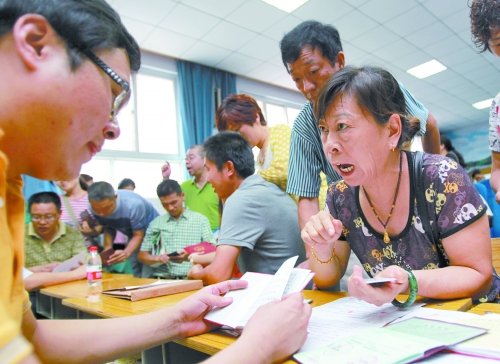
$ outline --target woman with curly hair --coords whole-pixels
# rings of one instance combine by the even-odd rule
[[[474,0],[471,4],[471,10],[470,14],[471,24],[471,30],[474,42],[481,52],[490,51],[495,55],[500,57],[500,0]],[[489,125],[489,146],[492,153],[492,171],[490,179],[491,186],[496,194],[496,201],[500,203],[500,120],[499,116],[500,100],[500,92],[494,99],[490,108]]]

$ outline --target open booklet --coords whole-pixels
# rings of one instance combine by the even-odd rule
[[[331,363],[334,357],[336,363],[409,363],[419,359],[424,358],[456,344],[483,334],[488,330],[483,328],[468,326],[447,322],[414,317],[382,328],[370,328],[335,341],[321,348],[296,354],[294,358],[302,364],[313,364]]]
[[[314,273],[307,269],[294,268],[298,255],[285,261],[274,275],[250,272],[244,274],[240,279],[248,281],[247,289],[231,291],[225,295],[233,298],[233,303],[223,308],[213,310],[206,315],[205,319],[212,322],[230,327],[234,329],[241,328],[245,326],[249,319],[259,307],[269,302],[279,300],[284,296],[290,293],[301,291],[313,277]]]
[[[411,317],[417,317],[449,322],[464,325],[479,327],[487,329],[488,333],[460,343],[449,348],[450,351],[460,354],[477,357],[492,358],[500,361],[500,314],[495,314],[491,313],[483,315],[468,312],[452,311],[420,307],[404,316],[402,319],[407,319]]]

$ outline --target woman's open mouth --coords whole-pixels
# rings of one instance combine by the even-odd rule
[[[343,175],[347,175],[351,174],[354,170],[354,165],[350,164],[338,164],[336,165],[338,169],[341,173]]]

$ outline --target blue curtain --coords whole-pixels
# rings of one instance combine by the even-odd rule
[[[227,72],[185,61],[177,60],[179,106],[181,119],[183,130],[184,143],[186,147],[196,144],[202,144],[212,133],[215,123],[215,90],[219,89],[222,99],[228,95],[236,92],[236,79],[235,75]]]

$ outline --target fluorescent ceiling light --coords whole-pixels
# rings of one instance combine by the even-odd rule
[[[309,0],[261,0],[279,9],[288,13],[290,13],[297,9],[297,8],[301,6]]]
[[[473,107],[479,110],[483,109],[488,108],[491,106],[493,99],[494,98],[489,98],[491,99],[488,99],[474,103],[475,104],[472,104]]]
[[[433,59],[433,60],[427,62],[409,69],[406,71],[417,78],[422,79],[443,71],[447,69],[444,65],[437,61],[438,60]]]

